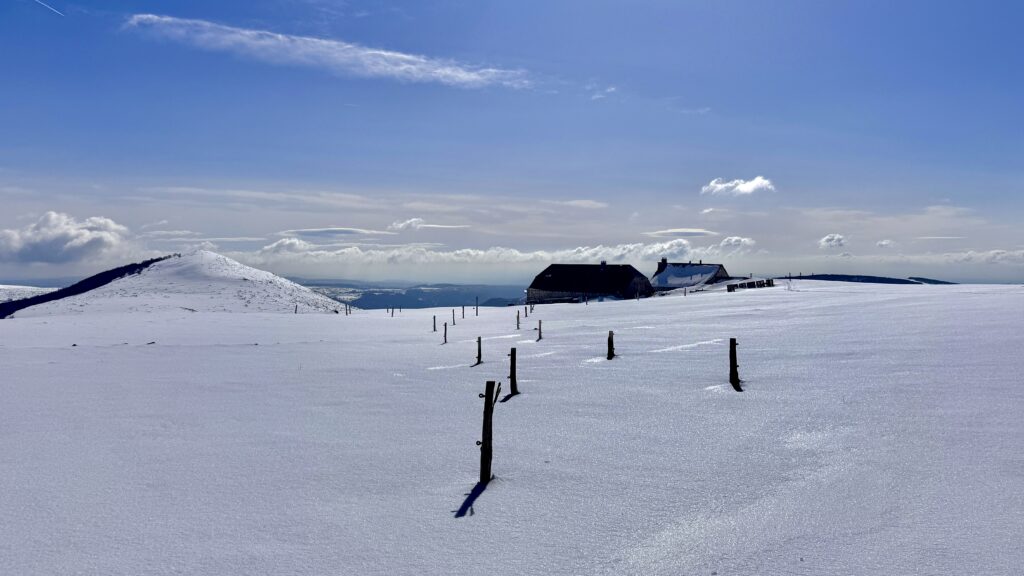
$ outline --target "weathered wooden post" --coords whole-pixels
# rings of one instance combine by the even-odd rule
[[[393,319],[394,315],[394,308],[392,308],[391,311],[391,316]]]
[[[477,341],[477,356],[476,363],[474,366],[482,364],[482,338],[478,336]]]
[[[462,317],[464,320],[465,316],[465,305],[462,305],[461,310]]]
[[[742,392],[741,381],[738,375],[737,352],[737,343],[736,338],[730,338],[730,351],[729,355],[730,361],[730,383],[737,392]]]
[[[475,316],[479,316],[479,296],[475,297]]]
[[[519,330],[520,330],[520,314],[518,310],[517,309],[516,320],[516,329]]]
[[[479,484],[482,486],[487,484],[491,478],[491,466],[493,450],[492,443],[492,420],[495,397],[497,394],[494,381],[487,381],[484,394],[478,395],[485,400],[484,404],[482,432],[481,440],[477,442],[481,449],[480,468],[480,475]],[[497,389],[500,390],[500,384]]]
[[[516,348],[512,347],[509,355],[510,359],[510,373],[509,377],[510,381],[510,395],[514,396],[518,394],[516,368],[517,361],[516,360]]]
[[[446,321],[444,324],[444,330],[443,343],[446,344],[447,342],[447,329],[448,325]]]
[[[436,332],[436,315],[433,315],[433,332]]]
[[[529,315],[528,308],[527,306],[524,306],[524,317],[527,317],[527,319]]]
[[[614,332],[610,330],[608,334],[607,347],[607,359],[611,360],[615,357],[614,346]]]
[[[298,309],[298,305],[296,303],[294,313],[297,314]]]
[[[455,326],[456,324],[456,313],[455,309],[452,309],[452,326]]]
[[[538,337],[537,341],[540,341],[542,338],[542,320],[538,320]]]

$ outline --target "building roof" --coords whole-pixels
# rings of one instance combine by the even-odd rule
[[[555,292],[574,292],[596,294],[618,294],[629,287],[634,280],[641,279],[646,283],[646,277],[631,265],[585,264],[552,264],[536,276],[530,287],[531,289]]]
[[[669,289],[698,286],[723,280],[728,280],[729,276],[723,265],[699,262],[700,263],[668,263],[664,258],[659,264],[657,272],[651,279],[652,286],[657,289]]]

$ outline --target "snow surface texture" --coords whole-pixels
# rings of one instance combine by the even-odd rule
[[[451,574],[821,575],[930,574],[1013,575],[1024,565],[1024,463],[1023,290],[1020,286],[896,286],[794,281],[792,291],[780,288],[615,302],[539,306],[515,331],[515,308],[484,308],[449,327],[449,345],[431,330],[432,316],[451,322],[451,309],[405,311],[391,319],[382,309],[346,315],[189,313],[178,308],[146,315],[121,312],[21,317],[0,323],[0,574],[34,575],[309,574],[396,575]],[[494,408],[494,479],[462,519],[453,516],[477,481],[483,382],[507,379],[509,347],[517,346],[521,395]],[[732,391],[728,384],[728,337],[738,337],[743,394]],[[206,290],[190,301],[183,286],[174,303],[199,309],[216,307]],[[604,360],[607,330],[614,330],[617,359]],[[483,336],[483,365],[473,368],[477,336]],[[536,341],[537,320],[543,320],[543,341]]]
[[[252,268],[215,253],[200,250],[178,257],[173,257],[153,264],[138,274],[129,275],[87,293],[31,307],[17,312],[14,316],[21,317],[89,312],[151,312],[181,310],[212,312],[294,312],[297,304],[299,313],[330,312],[344,308],[341,304],[323,295],[268,272]]]
[[[14,300],[18,300],[52,292],[57,288],[44,288],[27,286],[9,285],[0,285],[0,303]]]

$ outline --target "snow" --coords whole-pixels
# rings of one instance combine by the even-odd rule
[[[48,293],[57,290],[54,288],[45,288],[28,286],[14,285],[0,285],[0,303],[27,298],[34,296]]]
[[[330,298],[268,272],[252,268],[213,252],[198,250],[191,253],[162,260],[136,274],[127,276],[83,294],[28,308],[18,312],[17,316],[63,315],[71,313],[152,312],[182,310],[210,312],[294,312],[297,304],[299,313],[339,311],[343,306]]]
[[[656,275],[650,280],[655,288],[671,288],[698,287],[704,284],[722,269],[720,265],[684,264],[675,264],[669,263],[664,271]]]
[[[151,314],[132,313],[122,300],[154,300],[131,289],[85,303],[91,314],[59,312],[0,321],[0,569],[1,574],[357,574],[361,575],[480,574],[1017,574],[1024,558],[1018,542],[1024,531],[1024,390],[1020,385],[1024,292],[1020,286],[895,286],[793,281],[793,287],[615,302],[537,306],[515,331],[516,308],[484,308],[449,327],[449,345],[431,330],[431,316],[450,322],[450,309],[406,310],[392,318],[379,309],[346,315],[198,312],[150,304]],[[471,516],[453,517],[477,479],[483,382],[507,379],[509,346],[517,346],[520,395],[495,407],[494,480],[473,504]],[[218,289],[212,273],[156,276],[186,279],[204,289],[164,288],[174,303],[200,310],[239,309],[234,291]],[[727,383],[728,338],[737,337],[744,393],[733,392]],[[614,330],[617,359],[604,360],[606,331]],[[474,368],[477,335],[484,337],[483,364]],[[543,320],[544,339],[536,342],[536,320]]]

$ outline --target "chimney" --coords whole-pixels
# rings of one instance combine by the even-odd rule
[[[607,264],[606,260],[601,260],[600,263],[600,268],[601,272],[604,272],[606,270],[606,266]]]
[[[663,257],[658,264],[657,270],[655,274],[655,276],[662,273],[667,267],[667,258]]]
[[[699,265],[702,265],[702,260],[703,259],[699,260]]]

